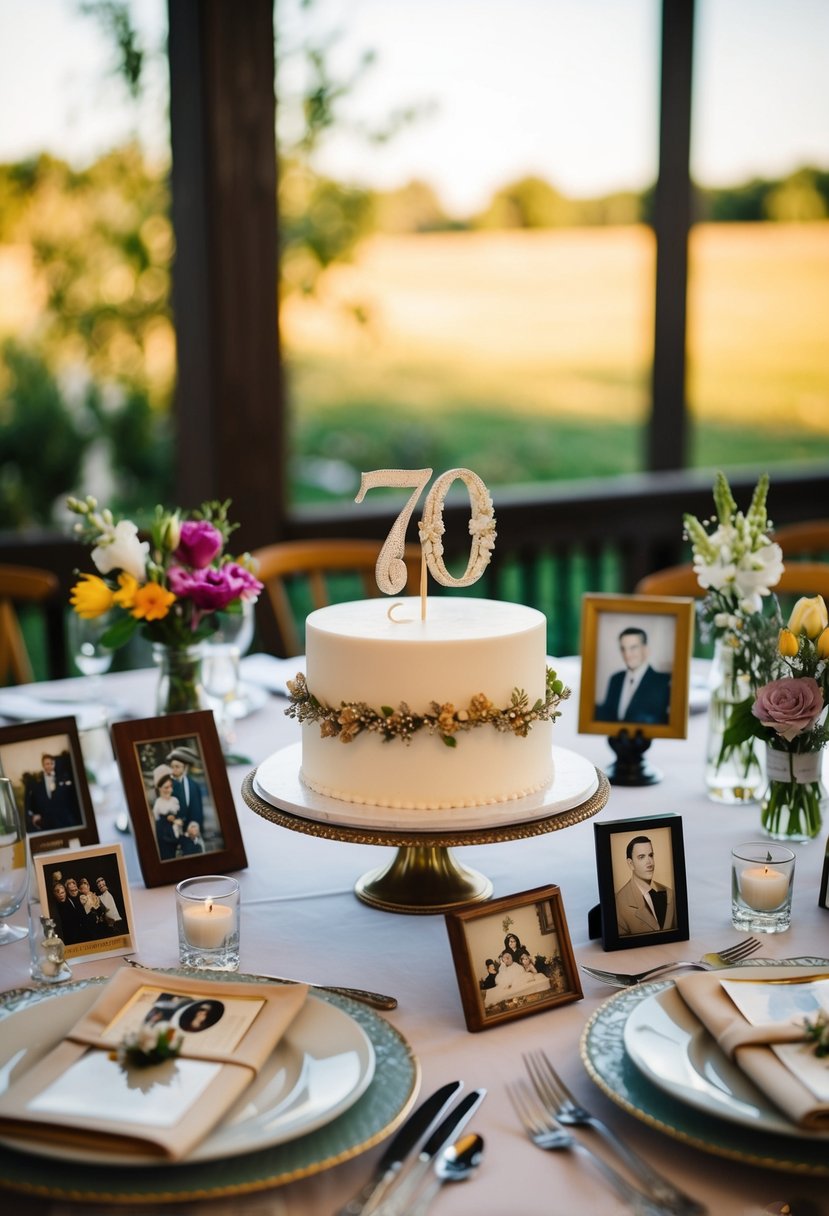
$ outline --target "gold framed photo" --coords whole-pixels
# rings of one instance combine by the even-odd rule
[[[471,1031],[483,1030],[516,1018],[582,999],[582,992],[559,887],[551,885],[530,890],[448,913],[446,922],[467,1028]]]
[[[683,738],[687,736],[690,670],[694,625],[694,599],[679,597],[616,596],[603,594],[587,594],[582,599],[581,641],[582,672],[579,705],[579,732],[612,735],[624,730],[641,733],[645,738]]]

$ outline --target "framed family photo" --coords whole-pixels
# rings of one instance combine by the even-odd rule
[[[579,732],[612,735],[624,729],[642,734],[646,738],[684,738],[687,734],[690,666],[694,623],[694,602],[691,598],[627,596],[588,594],[582,599],[581,644],[582,668],[579,707]]]
[[[0,727],[0,775],[11,781],[18,808],[21,814],[32,854],[71,846],[82,846],[97,843],[99,838],[75,717],[65,717]]]
[[[600,903],[602,944],[606,951],[688,940],[689,926],[682,818],[674,814],[665,815],[594,823],[594,831]]]
[[[177,883],[187,877],[246,868],[247,860],[213,713],[207,710],[141,720],[114,722],[111,733],[131,818],[143,878],[148,887]]]
[[[63,940],[67,960],[134,953],[136,947],[135,928],[122,846],[116,843],[61,850],[36,855],[33,859],[36,881],[42,907],[55,922],[58,936]]]
[[[515,1018],[581,999],[583,997],[559,888],[549,885],[449,913],[446,922],[467,1028],[471,1031],[479,1031]]]

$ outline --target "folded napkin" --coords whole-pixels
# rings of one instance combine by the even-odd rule
[[[793,1023],[786,1014],[785,1019],[752,1024],[738,1007],[723,985],[731,982],[714,973],[695,973],[676,978],[676,988],[683,1000],[715,1039],[721,1048],[774,1104],[797,1125],[808,1131],[829,1131],[829,1100],[821,1100],[795,1072],[807,1075],[807,1068],[816,1060],[809,1044],[804,1041],[803,1016]],[[791,1056],[794,1071],[772,1047],[786,1044],[800,1045]],[[824,971],[815,974],[814,979],[826,979]],[[779,986],[766,981],[766,988],[773,989]],[[764,982],[758,979],[753,982],[760,986]]]
[[[178,1160],[191,1151],[211,1131],[255,1077],[303,1005],[308,987],[208,981],[126,968],[113,976],[92,1006],[57,1046],[0,1095],[0,1133],[100,1150]],[[128,1033],[166,1021],[181,1030],[184,1043],[179,1057],[146,1067],[120,1064],[115,1051]]]

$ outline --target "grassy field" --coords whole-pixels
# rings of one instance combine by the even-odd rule
[[[290,300],[282,316],[296,451],[304,460],[296,495],[306,499],[347,480],[347,470],[388,465],[471,465],[491,484],[633,471],[642,467],[642,425],[646,416],[652,343],[655,248],[650,229],[634,228],[377,237],[363,244],[354,263],[328,272],[318,300]],[[693,413],[693,462],[705,466],[829,459],[829,223],[806,225],[701,226],[692,233],[689,299],[689,398]]]

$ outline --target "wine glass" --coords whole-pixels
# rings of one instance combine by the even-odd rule
[[[0,946],[25,938],[28,933],[28,928],[2,923],[20,908],[26,897],[29,879],[26,852],[26,841],[22,818],[15,799],[11,781],[7,778],[0,778]]]
[[[93,700],[100,697],[101,682],[100,677],[110,669],[114,655],[113,650],[103,645],[102,639],[112,622],[109,612],[92,619],[83,618],[73,611],[69,618],[69,640],[75,664],[82,674],[90,679],[87,689],[89,699]]]

